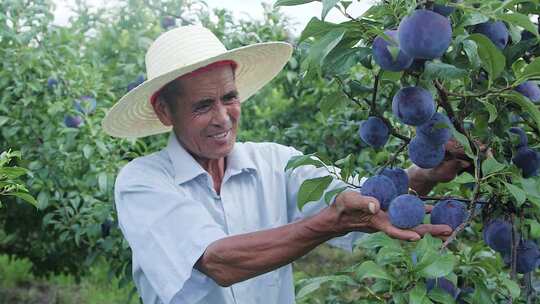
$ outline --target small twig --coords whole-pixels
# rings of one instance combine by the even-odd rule
[[[341,7],[342,6],[337,5],[336,6],[341,13],[347,18],[353,21],[357,21],[358,23],[359,19],[353,17],[348,13],[347,13],[346,9]]]
[[[432,81],[436,87],[440,98],[438,99],[440,104],[444,109],[447,113],[451,120],[454,126],[460,133],[464,134],[466,133],[464,129],[463,123],[457,120],[456,117],[455,113],[452,107],[448,101],[448,97],[449,93],[443,85],[436,80]]]
[[[406,136],[401,134],[395,129],[390,121],[377,111],[372,106],[375,102],[377,93],[376,93],[378,85],[378,74],[375,78],[375,82],[374,93],[371,101],[367,99],[362,100],[371,108],[370,112],[381,119],[388,126],[390,134],[397,138],[402,140],[407,143],[410,142],[410,138]],[[345,88],[343,81],[338,77],[334,77],[337,81],[341,88],[343,93],[351,100],[361,107],[361,101],[350,94]]]
[[[371,110],[375,112],[377,112],[376,107],[377,96],[380,78],[381,74],[382,74],[382,70],[376,74],[374,81],[374,86],[371,103]]]
[[[457,197],[445,196],[440,197],[434,196],[419,196],[420,199],[425,200],[434,200],[432,201],[439,200],[454,200],[469,203],[473,202],[472,201],[471,199]],[[487,201],[478,200],[473,203],[477,204],[481,204],[486,205],[491,203],[488,201]]]
[[[515,214],[512,214],[511,218],[512,230],[512,242],[511,263],[511,280],[515,280],[517,276],[517,248],[519,244],[519,233],[516,226],[516,219]]]
[[[381,174],[383,170],[394,162],[404,149],[408,146],[408,142],[407,141],[402,144],[402,145],[384,165],[379,169],[377,174]]]

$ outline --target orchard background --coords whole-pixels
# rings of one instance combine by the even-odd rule
[[[236,20],[228,10],[211,10],[201,1],[120,1],[117,9],[92,11],[83,1],[77,3],[76,14],[65,27],[54,26],[51,1],[4,0],[0,4],[0,145],[0,194],[0,303],[138,303],[131,279],[130,250],[117,227],[112,188],[117,171],[131,159],[159,150],[165,145],[166,135],[129,141],[114,139],[104,133],[99,125],[108,108],[145,78],[144,54],[153,39],[170,27],[189,24],[207,25],[229,48],[271,40],[287,41],[295,45],[294,55],[280,75],[243,106],[239,141],[271,141],[293,146],[311,156],[294,160],[290,168],[308,163],[333,165],[342,169],[336,176],[349,182],[351,176],[375,176],[385,167],[407,168],[411,163],[407,145],[416,134],[416,128],[403,123],[392,112],[392,99],[401,88],[412,86],[424,87],[433,96],[437,111],[450,117],[452,135],[464,148],[475,167],[448,183],[439,184],[423,201],[433,205],[441,198],[457,198],[464,202],[470,215],[446,244],[429,236],[418,242],[404,243],[375,233],[361,240],[352,255],[324,246],[294,264],[298,303],[537,303],[540,286],[537,269],[522,275],[517,270],[521,239],[536,242],[540,237],[540,177],[526,177],[513,159],[518,152],[519,138],[509,131],[512,126],[523,129],[530,149],[540,151],[540,111],[536,102],[515,90],[523,82],[540,80],[538,27],[539,1],[499,0],[430,1],[382,0],[361,16],[351,16],[346,10],[351,1],[324,0],[321,16],[314,16],[298,38],[290,33],[290,21],[279,12],[279,5],[302,5],[310,0],[281,0],[265,7],[265,20]],[[420,9],[430,10],[444,4],[456,8],[448,17],[452,28],[451,43],[441,57],[417,63],[403,71],[385,71],[373,60],[372,45],[377,35],[392,41],[383,31],[397,29],[402,19]],[[510,255],[504,257],[485,244],[483,231],[493,218],[510,223]],[[370,116],[381,118],[391,134],[383,147],[374,148],[359,138],[359,128]],[[479,25],[492,20],[502,21],[508,32],[508,42],[499,46],[481,32]],[[329,199],[336,192],[324,194],[324,180],[307,181],[299,206],[324,196]],[[339,24],[323,21],[329,10],[338,10],[350,20]],[[432,279],[444,277],[453,288],[434,288]],[[391,58],[398,58],[399,46],[388,47]],[[314,184],[319,191],[308,191]]]

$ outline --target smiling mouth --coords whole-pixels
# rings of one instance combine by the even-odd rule
[[[218,139],[225,138],[230,132],[230,130],[227,131],[213,135],[209,136],[207,136],[211,138]]]

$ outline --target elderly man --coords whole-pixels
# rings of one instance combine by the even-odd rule
[[[348,190],[338,195],[328,208],[322,201],[310,203],[301,211],[296,207],[297,195],[301,183],[306,179],[325,175],[326,170],[309,166],[286,172],[284,168],[290,157],[302,154],[293,148],[271,143],[236,143],[242,102],[273,78],[283,67],[291,55],[291,45],[279,42],[262,43],[227,51],[211,32],[200,26],[187,26],[174,29],[158,37],[148,51],[146,57],[148,80],[124,96],[109,112],[103,123],[104,129],[111,135],[121,137],[138,137],[171,131],[168,146],[162,151],[133,160],[120,171],[115,186],[115,198],[121,230],[132,248],[133,258],[133,278],[144,303],[295,303],[291,263],[323,242],[331,241],[336,246],[351,250],[353,243],[362,232],[382,231],[395,238],[414,241],[426,233],[444,237],[451,233],[450,227],[443,225],[422,225],[413,230],[401,230],[391,225],[385,212],[381,211],[377,199]],[[426,193],[439,180],[452,178],[460,168],[459,164],[448,161],[435,170],[409,169],[411,188]],[[336,179],[329,187],[334,189],[346,184]]]

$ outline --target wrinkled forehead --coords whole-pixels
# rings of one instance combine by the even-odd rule
[[[175,83],[179,85],[181,83],[188,83],[191,85],[195,85],[205,78],[211,75],[217,75],[214,73],[224,71],[224,72],[218,74],[224,75],[228,77],[232,76],[233,80],[235,79],[235,73],[237,65],[235,61],[229,60],[223,60],[208,65],[195,70],[189,73],[182,75],[165,85],[154,93],[151,97],[152,104],[158,96],[162,91],[168,84]],[[227,66],[231,68],[231,74],[228,74],[228,70]]]

